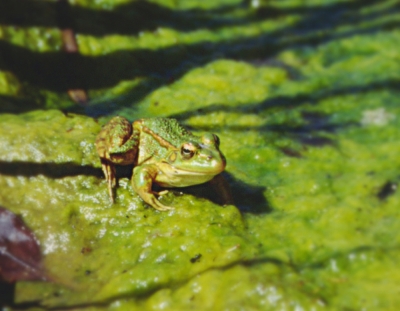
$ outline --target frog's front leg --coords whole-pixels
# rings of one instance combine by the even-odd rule
[[[155,192],[151,190],[153,182],[156,178],[158,170],[155,166],[149,165],[139,166],[134,168],[133,172],[132,181],[132,186],[136,193],[138,193],[141,198],[148,204],[160,211],[165,211],[175,209],[172,207],[163,205],[155,196]]]

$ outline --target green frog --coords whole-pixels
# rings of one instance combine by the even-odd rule
[[[152,190],[153,182],[163,187],[183,187],[200,184],[211,180],[225,169],[226,161],[224,156],[219,149],[219,138],[216,134],[207,133],[200,137],[194,135],[179,124],[176,119],[164,118],[153,118],[137,120],[131,124],[127,119],[118,116],[111,119],[102,129],[96,139],[96,148],[101,160],[102,169],[108,184],[108,192],[113,203],[115,199],[114,192],[117,183],[115,165],[126,165],[133,164],[132,187],[144,201],[156,209],[162,211],[170,210],[174,207],[164,205],[157,199],[155,195],[163,195],[169,191],[166,190],[158,193]]]

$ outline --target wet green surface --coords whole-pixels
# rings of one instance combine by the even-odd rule
[[[46,283],[17,283],[14,298],[16,302],[44,308],[140,310],[395,310],[399,309],[400,253],[399,216],[400,196],[397,186],[400,181],[400,107],[399,103],[400,55],[398,51],[400,11],[397,1],[273,1],[256,6],[257,1],[114,1],[76,1],[72,9],[82,56],[68,57],[59,51],[61,42],[56,25],[55,2],[25,2],[16,9],[13,1],[2,1],[0,7],[0,204],[21,215],[37,236],[45,256],[45,266],[54,282]],[[235,206],[221,206],[202,196],[210,191],[207,186],[176,190],[160,200],[176,207],[175,211],[160,213],[147,206],[130,187],[129,168],[119,171],[120,181],[115,205],[110,204],[93,142],[102,125],[112,116],[119,114],[131,119],[154,116],[174,117],[198,134],[206,130],[218,134],[228,164],[225,176],[234,192]],[[87,88],[92,101],[84,108],[70,102],[65,91],[74,87]]]

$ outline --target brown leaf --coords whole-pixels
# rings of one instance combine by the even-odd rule
[[[44,280],[46,279],[42,264],[42,257],[39,245],[34,235],[28,227],[24,223],[21,218],[4,208],[0,206],[0,281],[13,282],[24,280]]]

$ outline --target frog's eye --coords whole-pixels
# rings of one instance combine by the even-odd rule
[[[181,153],[182,157],[186,159],[191,159],[189,158],[193,157],[195,151],[195,147],[191,144],[183,144],[181,148]]]

